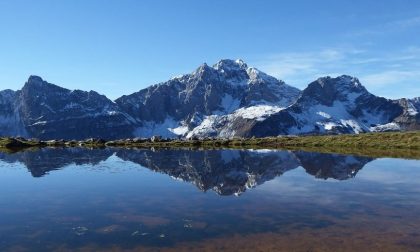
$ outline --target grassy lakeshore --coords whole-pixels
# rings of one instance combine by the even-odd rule
[[[297,136],[286,136],[259,138],[223,139],[180,140],[164,140],[138,139],[130,139],[111,141],[93,139],[82,141],[68,141],[60,140],[44,141],[28,140],[21,138],[0,138],[0,148],[12,150],[49,146],[56,147],[72,147],[76,146],[89,147],[103,147],[107,146],[114,147],[161,148],[225,148],[257,149],[259,148],[280,149],[297,149],[322,152],[333,152],[347,154],[352,154],[376,156],[392,156],[397,157],[420,158],[420,131],[412,131],[410,132],[393,132],[340,135]]]

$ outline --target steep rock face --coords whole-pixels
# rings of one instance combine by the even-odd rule
[[[301,97],[291,106],[286,109],[272,115],[268,119],[256,124],[250,129],[251,135],[259,134],[257,132],[265,131],[267,135],[296,134],[355,133],[390,130],[397,130],[400,128],[393,120],[403,113],[403,108],[398,104],[391,100],[375,96],[368,92],[360,83],[356,78],[344,75],[336,78],[327,77],[321,78],[316,81],[309,84],[307,88],[303,91]]]
[[[192,73],[171,79],[167,82],[155,85],[128,96],[123,96],[115,101],[120,107],[138,121],[140,126],[135,134],[139,136],[149,136],[154,133],[166,136],[186,135],[190,131],[201,124],[210,116],[221,116],[230,114],[241,108],[263,105],[275,106],[276,108],[285,107],[291,104],[296,100],[300,93],[298,89],[288,86],[283,82],[265,74],[254,68],[250,68],[241,60],[222,60],[211,67],[205,63]]]
[[[0,91],[0,136],[21,136],[25,137],[28,136],[23,123],[21,119],[20,114],[16,107],[18,92],[10,90]]]
[[[420,130],[420,97],[415,97],[417,98],[409,99],[403,98],[396,101],[403,109],[403,113],[397,117],[394,121],[404,130]]]
[[[15,103],[15,114],[19,115],[28,136],[43,139],[55,139],[59,138],[74,139],[81,139],[90,137],[109,138],[118,138],[132,136],[133,127],[131,123],[131,117],[120,111],[119,106],[103,96],[93,91],[88,92],[77,90],[72,91],[49,83],[36,76],[31,76],[21,90],[16,92]]]

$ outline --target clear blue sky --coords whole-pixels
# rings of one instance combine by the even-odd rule
[[[0,89],[20,89],[30,74],[38,75],[50,82],[70,89],[95,90],[113,99],[123,94],[128,94],[183,73],[189,73],[204,62],[211,64],[222,58],[243,59],[250,65],[284,80],[291,85],[303,88],[311,81],[323,75],[349,74],[358,77],[372,93],[391,98],[420,96],[420,0],[381,1],[373,0],[290,1],[202,0],[154,1],[126,0],[26,0],[0,1]]]

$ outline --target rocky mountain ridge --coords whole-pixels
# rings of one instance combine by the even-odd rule
[[[36,76],[31,76],[20,91],[6,90],[0,92],[0,136],[20,136],[44,139],[82,139],[90,137],[112,139],[135,137],[149,137],[156,135],[172,138],[217,137],[229,138],[236,137],[258,137],[284,135],[357,133],[379,131],[420,130],[420,98],[391,100],[373,95],[364,88],[357,78],[345,75],[334,78],[323,77],[311,83],[302,91],[293,87],[248,65],[241,60],[222,60],[212,66],[204,64],[191,73],[173,78],[168,81],[148,87],[132,94],[123,96],[113,101],[94,91],[69,90],[49,83]]]

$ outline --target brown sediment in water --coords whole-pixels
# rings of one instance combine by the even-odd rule
[[[372,232],[372,230],[358,230],[356,226],[354,230],[348,230],[344,231],[336,228],[321,231],[311,230],[305,230],[299,233],[289,234],[267,233],[244,235],[237,235],[219,238],[211,239],[199,242],[180,243],[172,247],[148,247],[140,246],[133,248],[122,248],[116,245],[105,248],[92,244],[75,250],[62,247],[53,251],[72,251],[85,252],[92,251],[115,252],[127,252],[142,251],[153,252],[157,251],[161,252],[198,251],[203,252],[226,251],[242,251],[246,252],[265,251],[289,251],[304,252],[311,251],[315,252],[360,251],[378,251],[382,252],[409,251],[418,251],[420,248],[419,236],[415,242],[416,237],[410,237],[410,234],[403,234],[397,231],[389,232]]]
[[[116,213],[114,214],[110,214],[109,217],[110,217],[116,221],[122,223],[126,222],[133,223],[139,223],[149,227],[153,227],[170,224],[171,220],[169,219],[157,216],[140,215],[136,214],[122,214]]]
[[[378,233],[356,231],[352,234],[333,229],[328,232],[305,231],[289,235],[281,235],[274,233],[267,233],[247,235],[235,235],[230,237],[213,239],[202,242],[180,244],[172,248],[137,248],[132,251],[165,251],[169,252],[176,251],[270,251],[329,251],[333,252],[338,251],[408,251],[418,249],[418,244],[413,244],[412,248],[409,244],[403,244],[406,237],[397,232],[377,234]]]
[[[163,252],[186,251],[298,251],[328,251],[379,251],[383,252],[408,251],[420,251],[420,221],[414,212],[407,211],[402,215],[392,213],[391,209],[376,209],[375,214],[363,214],[362,209],[355,209],[354,213],[350,211],[348,216],[339,217],[326,214],[314,216],[312,218],[323,219],[334,224],[318,228],[306,227],[304,222],[286,224],[277,231],[256,233],[223,235],[211,238],[206,238],[202,240],[177,242],[170,246],[155,247],[145,246],[126,247],[122,244],[103,247],[99,244],[90,244],[74,249],[63,247],[58,248],[54,251],[78,251],[82,252],[91,251],[125,251],[158,251]],[[169,232],[164,239],[170,239],[171,235]]]

